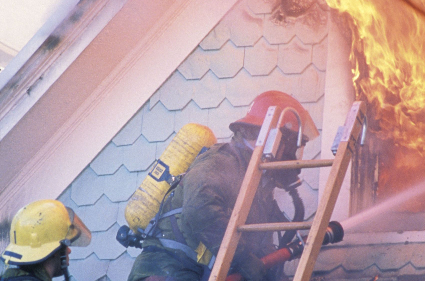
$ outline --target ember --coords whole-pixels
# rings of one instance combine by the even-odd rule
[[[368,120],[370,133],[375,139],[372,153],[378,155],[379,172],[378,183],[378,188],[375,193],[376,200],[380,202],[398,193],[423,180],[425,176],[424,170],[425,154],[425,50],[425,1],[421,0],[388,1],[376,0],[326,0],[329,6],[348,16],[352,39],[352,48],[350,58],[354,76],[353,80],[357,98],[368,102]],[[424,198],[416,198],[415,202],[410,202],[399,209],[404,211],[408,210],[412,212],[425,211]]]

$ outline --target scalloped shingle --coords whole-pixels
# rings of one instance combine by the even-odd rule
[[[263,31],[263,15],[256,15],[242,2],[240,5],[240,9],[233,9],[226,17],[230,25],[230,39],[235,45],[239,47],[246,46],[252,46],[262,37]]]
[[[243,66],[244,56],[244,48],[240,48],[236,47],[233,43],[229,41],[218,51],[213,51],[213,57],[211,60],[210,69],[215,73],[217,77],[222,78],[227,78],[234,77],[240,70]]]
[[[114,175],[110,175],[107,180],[105,180],[104,192],[107,197],[113,202],[127,201],[138,187],[138,178],[136,173],[131,173],[127,170],[125,166],[122,166]]]
[[[144,111],[140,110],[139,111],[119,132],[112,140],[112,142],[116,144],[117,146],[128,145],[134,143],[141,134],[142,126],[143,112]]]
[[[243,68],[234,78],[227,81],[226,93],[226,97],[231,104],[235,107],[242,106],[248,106],[254,99],[258,95],[259,89],[259,85],[261,85],[262,77],[253,77]]]
[[[80,217],[88,228],[92,231],[105,231],[111,227],[116,222],[118,213],[118,209],[119,205],[110,201],[107,196],[103,196],[93,205],[87,206],[83,206],[78,209]]]
[[[84,205],[90,205],[95,203],[104,193],[104,189],[105,177],[99,176],[89,167],[88,167],[77,177],[71,185],[71,198],[76,204],[81,206]]]
[[[207,125],[208,121],[208,112],[207,110],[203,110],[193,101],[191,101],[186,107],[181,110],[183,111],[176,112],[175,119],[175,125],[174,130],[177,132],[185,125],[192,122],[197,123],[203,125]]]
[[[70,261],[69,269],[71,274],[77,281],[87,280],[97,280],[102,277],[106,275],[110,261],[106,260],[99,260],[94,253],[86,259],[82,260],[74,260]]]
[[[192,98],[193,92],[193,82],[186,80],[184,76],[178,71],[175,71],[165,83],[161,86],[157,92],[161,103],[156,103],[155,106],[151,106],[150,111],[152,111],[157,107],[163,106],[168,110],[178,110],[183,108],[189,103]],[[152,114],[147,111],[145,114]]]
[[[287,44],[279,46],[278,67],[286,74],[298,74],[303,72],[311,62],[312,46],[306,45],[302,43],[299,39],[295,38]]]
[[[294,31],[298,38],[305,44],[313,44],[321,42],[328,34],[328,28],[327,24],[328,18],[328,13],[320,8],[315,8],[313,13],[316,13],[316,17],[311,20],[305,21],[301,20],[295,21]]]
[[[128,202],[126,201],[124,202],[120,202],[118,205],[117,222],[120,225],[118,226],[128,225],[128,224],[125,218],[125,210]]]
[[[276,67],[278,59],[278,47],[275,45],[270,45],[265,39],[261,39],[252,47],[246,47],[245,52],[245,59],[244,68],[252,75],[267,75]]]
[[[135,258],[132,258],[129,254],[125,253],[115,260],[111,262],[108,268],[107,275],[111,281],[118,281],[127,280],[129,274],[133,265]]]
[[[204,38],[200,44],[200,47],[205,50],[217,50],[219,49],[229,40],[230,36],[230,28],[225,18],[217,24],[217,26]]]
[[[193,100],[201,109],[212,108],[216,107],[224,100],[225,96],[225,85],[223,81],[219,79],[210,71],[197,83],[196,83],[194,92],[193,96]]]
[[[292,84],[292,89],[291,93],[293,93],[297,98],[300,102],[315,102],[319,100],[324,94],[325,84],[325,73],[317,70],[314,66],[310,65],[301,75],[296,77],[296,81]]]
[[[244,116],[249,109],[245,107],[237,108],[233,108],[230,103],[226,100],[224,100],[220,107],[209,110],[209,114],[208,127],[212,129],[215,134],[216,138],[226,138],[231,137],[232,133],[228,127],[231,122],[235,121]],[[229,122],[226,120],[232,120]]]
[[[162,141],[166,140],[174,131],[174,117],[175,113],[167,110],[161,103],[157,103],[150,111],[147,111],[144,117],[142,125],[142,134],[149,142]]]
[[[210,57],[208,53],[198,46],[178,68],[178,71],[187,79],[199,79],[206,74],[210,67]]]
[[[97,175],[104,175],[111,174],[115,173],[122,164],[122,160],[121,153],[123,147],[118,147],[112,142],[110,142],[96,157],[90,164],[90,166]]]
[[[264,33],[263,35],[270,44],[285,44],[291,41],[295,36],[295,28],[294,24],[284,24],[286,25],[274,23],[272,16],[270,15],[266,15],[264,21]]]
[[[133,145],[129,146],[123,148],[122,152],[122,156],[123,160],[122,161],[125,166],[130,172],[139,171],[143,171],[147,169],[155,161],[156,149],[156,143],[148,142],[142,135]],[[174,131],[170,127],[170,135]]]
[[[117,232],[120,227],[116,224],[115,224],[106,231],[98,232],[92,234],[92,239],[91,243],[93,244],[93,248],[94,252],[99,259],[103,260],[107,259],[112,260],[117,258],[126,251],[126,248],[119,243],[116,239]],[[107,245],[105,245],[105,241],[108,241]]]

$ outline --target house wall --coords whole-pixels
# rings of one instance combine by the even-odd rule
[[[232,136],[227,124],[245,115],[254,97],[267,90],[275,89],[289,93],[301,101],[311,114],[320,132],[320,137],[307,145],[304,155],[304,159],[326,159],[331,157],[329,148],[338,126],[342,125],[353,98],[350,71],[346,58],[349,46],[338,33],[338,26],[332,23],[324,0],[312,0],[313,5],[306,14],[297,18],[289,18],[279,24],[274,23],[275,1],[251,0],[241,0],[202,41],[176,70],[113,139],[81,173],[58,198],[66,205],[72,207],[92,231],[93,236],[92,243],[86,248],[72,248],[70,270],[73,280],[83,281],[104,280],[126,280],[134,260],[140,251],[133,248],[124,248],[115,239],[118,228],[127,224],[124,218],[124,209],[130,197],[146,176],[148,172],[181,127],[191,121],[211,127],[219,142],[229,141]],[[422,274],[425,268],[423,232],[405,232],[401,233],[348,233],[341,244],[323,248],[316,263],[317,275],[328,280],[369,280],[378,275],[380,280],[416,280],[412,279],[399,279],[401,275]],[[328,168],[304,170],[301,175],[303,183],[299,190],[306,206],[306,219],[311,219],[317,207],[321,192],[326,181]],[[342,220],[348,217],[349,189],[349,176],[343,186],[333,219]],[[292,216],[291,202],[284,192],[276,191],[276,197],[284,211]],[[293,275],[298,261],[294,260],[285,265],[286,274]]]
[[[322,128],[326,67],[327,45],[327,11],[323,7],[323,1],[314,4],[313,10],[320,14],[321,20],[310,25],[302,18],[278,25],[272,22],[273,3],[257,0],[242,1],[234,7],[187,58],[140,110],[91,163],[81,173],[58,199],[74,209],[93,233],[92,244],[86,248],[72,248],[70,270],[75,280],[125,280],[139,251],[133,248],[126,249],[116,241],[115,236],[120,226],[127,224],[124,218],[124,210],[129,198],[146,176],[153,163],[162,153],[179,129],[187,123],[196,122],[210,127],[220,142],[229,141],[232,135],[227,124],[245,115],[249,105],[257,94],[273,89],[284,91],[294,96],[309,110],[320,132]],[[313,169],[302,173],[303,185],[298,189],[306,204],[306,217],[311,218],[317,206],[319,179],[319,169]],[[304,159],[319,159],[321,152],[321,136],[306,146]],[[290,204],[285,194],[278,193],[282,206]],[[289,216],[293,210],[287,209]]]
[[[70,270],[74,280],[125,280],[139,251],[133,248],[126,249],[115,240],[118,227],[128,224],[124,218],[124,210],[128,200],[181,127],[190,122],[196,122],[210,127],[220,142],[229,141],[232,135],[227,124],[245,115],[251,102],[258,94],[271,89],[284,91],[299,99],[311,114],[320,132],[320,137],[307,145],[303,159],[325,159],[332,158],[330,147],[338,127],[342,125],[354,97],[351,87],[351,73],[347,60],[349,45],[339,33],[338,25],[330,20],[329,12],[324,0],[312,0],[313,5],[305,14],[296,18],[289,17],[279,23],[275,22],[275,3],[261,0],[241,0],[203,40],[114,138],[81,173],[58,198],[68,206],[72,207],[85,222],[94,235],[91,245],[86,248],[72,248]],[[422,254],[423,234],[419,232],[400,233],[347,234],[343,243],[322,249],[316,264],[317,274],[328,280],[369,280],[378,274],[381,280],[399,280],[397,275],[422,274],[425,266]],[[301,176],[304,184],[298,189],[306,205],[306,219],[312,219],[328,175],[329,168],[303,170]],[[333,218],[340,221],[347,219],[350,190],[349,177],[345,179]],[[291,199],[283,192],[277,191],[276,196],[282,209],[292,216]],[[298,260],[286,263],[285,270],[288,275],[294,275]]]

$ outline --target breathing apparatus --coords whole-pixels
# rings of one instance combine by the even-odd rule
[[[301,159],[304,146],[308,141],[317,137],[319,133],[310,115],[296,99],[285,93],[277,91],[267,91],[256,97],[253,102],[246,116],[230,124],[229,128],[234,132],[240,132],[245,139],[256,139],[267,112],[270,106],[276,106],[280,111],[280,116],[276,128],[272,128],[269,133],[263,152],[265,162],[294,160]],[[291,197],[295,208],[294,217],[287,220],[298,222],[304,220],[304,204],[296,188],[301,185],[301,181],[298,176],[302,170],[298,169],[285,169],[278,171],[266,171],[264,176],[268,179],[266,185],[269,187],[277,187],[286,190]],[[292,240],[297,231],[287,231],[280,239],[279,247],[283,247]]]
[[[173,195],[173,191],[186,171],[198,155],[202,153],[218,141],[209,127],[194,123],[189,123],[182,127],[175,136],[159,158],[150,172],[139,187],[132,196],[126,206],[125,215],[128,225],[121,226],[117,233],[116,237],[117,241],[125,247],[131,247],[142,248],[143,240],[149,237],[156,237],[156,228],[160,220],[168,217],[173,225],[176,215],[182,211],[180,207],[164,214],[162,208]],[[185,241],[175,241],[168,239],[158,239],[166,248],[173,248],[181,250],[197,262],[203,264],[209,264],[211,260],[212,254],[201,242],[195,250],[186,245]],[[174,231],[173,226],[173,233],[177,235]]]
[[[130,229],[135,233],[143,234],[151,221],[159,211],[160,205],[167,193],[176,176],[185,172],[193,161],[202,150],[211,146],[217,142],[216,138],[213,133],[208,127],[194,123],[189,123],[182,127],[175,136],[156,162],[150,173],[146,177],[127,203],[125,211],[125,217]]]

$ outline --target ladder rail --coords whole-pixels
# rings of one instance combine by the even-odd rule
[[[246,175],[244,178],[227,227],[209,278],[209,281],[218,280],[225,280],[230,267],[231,262],[234,256],[241,234],[237,229],[241,225],[245,224],[253,200],[262,175],[262,170],[259,169],[259,165],[261,161],[266,140],[271,128],[276,126],[278,119],[278,108],[274,106],[269,108],[259,134],[256,145],[247,168]]]
[[[306,281],[310,280],[314,267],[317,258],[324,238],[325,233],[335,206],[338,195],[356,144],[361,132],[365,133],[365,128],[364,126],[366,117],[365,113],[366,109],[364,102],[355,102],[352,107],[348,115],[344,125],[345,129],[338,148],[326,185],[315,216],[302,254],[296,271],[294,276],[293,281]]]

